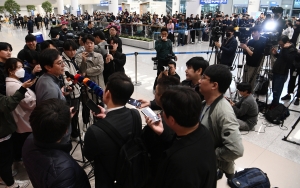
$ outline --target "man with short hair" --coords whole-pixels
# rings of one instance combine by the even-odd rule
[[[134,87],[130,78],[120,71],[111,75],[108,80],[105,91],[103,95],[103,101],[107,106],[107,110],[101,107],[98,107],[101,109],[101,113],[97,115],[98,119],[97,123],[89,127],[85,135],[83,153],[89,161],[94,161],[94,165],[95,185],[96,188],[103,187],[111,188],[114,187],[115,170],[120,149],[118,145],[110,138],[108,134],[101,129],[101,126],[106,126],[105,121],[107,122],[119,132],[126,141],[129,137],[131,131],[132,133],[133,119],[132,113],[136,114],[140,119],[140,116],[137,110],[131,110],[125,107],[125,106],[128,101],[134,90]],[[140,124],[140,131],[142,128]]]
[[[84,37],[82,40],[84,44],[85,51],[81,53],[76,55],[75,58],[76,63],[78,66],[81,73],[85,76],[89,78],[104,90],[105,87],[103,75],[104,67],[104,63],[102,55],[99,53],[94,52],[94,44],[95,38],[91,35],[87,35],[87,37]],[[89,98],[93,100],[96,103],[100,103],[97,96],[95,94],[88,92]]]
[[[169,76],[173,76],[179,79],[180,82],[180,77],[176,72],[176,62],[175,62],[171,60],[172,61],[169,61],[168,65],[169,69],[168,74]]]
[[[249,131],[254,129],[254,127],[257,123],[258,117],[258,112],[259,114],[257,103],[251,93],[252,89],[250,83],[244,82],[237,84],[237,88],[239,92],[239,93],[242,97],[240,101],[236,103],[235,103],[230,100],[229,101],[236,115],[238,123],[239,123],[239,129],[245,131]]]
[[[201,113],[200,120],[203,125],[210,131],[212,136],[213,136],[215,152],[217,159],[218,179],[222,179],[223,171],[228,179],[233,178],[234,174],[234,160],[242,156],[244,151],[241,135],[239,129],[239,125],[233,110],[230,104],[223,96],[223,95],[229,87],[231,83],[232,79],[232,75],[229,69],[224,65],[218,64],[216,65],[212,65],[207,68],[199,81],[201,94],[204,96],[205,101],[204,106]]]
[[[114,25],[110,27],[109,30],[110,38],[112,37],[116,37],[118,40],[118,46],[117,50],[121,53],[122,53],[122,41],[117,34],[118,30],[119,31],[117,27],[117,26]]]
[[[68,33],[67,25],[63,24],[61,26],[61,31],[59,33],[59,40],[63,41],[67,40],[67,31]]]
[[[93,35],[95,39],[95,46],[94,51],[99,53],[104,57],[108,52],[108,51],[105,46],[107,45],[107,42],[106,42],[104,33],[101,31],[96,31]]]
[[[111,37],[110,39],[109,37],[108,44],[113,48],[109,49],[109,53],[105,54],[103,58],[104,58],[105,61],[103,74],[104,78],[104,82],[106,85],[109,76],[115,72],[125,72],[124,67],[124,66],[126,62],[126,55],[122,53],[121,53],[117,50],[118,46],[118,38],[114,37]]]
[[[51,39],[57,48],[58,47],[63,47],[63,44],[64,42],[60,40],[59,39],[60,35],[59,37],[59,32],[56,30],[52,30],[51,33]]]
[[[199,118],[201,111],[201,101],[200,97],[193,89],[186,87],[178,87],[174,86],[163,93],[160,99],[160,101],[163,111],[162,118],[171,130],[172,130],[176,133],[171,137],[166,133],[162,121],[153,122],[149,117],[146,117],[146,124],[157,134],[164,144],[166,150],[164,151],[153,182],[153,187],[203,187],[207,188],[216,187],[216,158],[212,139],[208,130],[199,122]]]
[[[88,21],[88,26],[84,29],[84,33],[88,34],[92,34],[91,35],[95,32],[94,27],[94,22],[92,21]]]
[[[202,57],[193,57],[186,62],[186,67],[187,67],[185,71],[186,75],[186,80],[182,81],[181,84],[181,85],[188,86],[194,89],[200,96],[203,101],[203,97],[201,94],[199,90],[199,81],[203,73],[209,65],[209,63]]]
[[[256,80],[256,76],[260,69],[263,64],[264,59],[264,55],[266,44],[266,39],[260,35],[261,28],[257,26],[250,29],[252,34],[251,34],[253,39],[249,40],[246,44],[241,43],[240,46],[244,51],[246,54],[246,64],[244,65],[243,82],[247,82],[251,84],[252,89],[255,89],[254,86]]]
[[[83,39],[84,38],[88,35],[87,34],[82,32],[82,33],[79,34],[79,38],[78,43],[79,41],[79,47],[76,52],[76,55],[81,53],[85,51],[85,49]]]
[[[90,188],[89,180],[84,170],[78,164],[69,153],[72,148],[71,144],[62,142],[64,136],[67,131],[70,124],[70,118],[71,116],[70,109],[63,100],[56,99],[49,99],[40,103],[33,111],[30,116],[30,124],[32,128],[32,134],[26,140],[23,147],[23,161],[27,172],[33,186],[34,187],[54,187],[58,188],[69,187],[75,187]]]
[[[27,60],[25,59],[26,55],[26,51],[30,50],[35,51],[39,53],[40,52],[40,48],[37,45],[37,41],[35,36],[31,34],[29,34],[25,37],[25,41],[26,43],[23,49],[18,53],[17,57],[23,61]]]

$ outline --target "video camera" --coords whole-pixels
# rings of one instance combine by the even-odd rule
[[[266,55],[270,55],[270,53],[272,46],[278,45],[278,41],[279,33],[277,32],[272,32],[268,33],[263,33],[262,36],[266,38],[266,42],[264,54]]]
[[[251,36],[251,28],[249,27],[239,27],[239,30],[234,33],[234,37],[238,37],[238,38],[241,44],[242,43],[246,43],[248,38],[252,37]]]

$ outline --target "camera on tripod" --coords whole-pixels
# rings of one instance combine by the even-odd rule
[[[223,33],[222,28],[221,26],[216,26],[212,28],[211,37],[212,38],[211,43],[209,46],[212,47],[214,46],[214,42],[218,42],[220,37],[221,37]]]
[[[247,41],[249,37],[250,39],[251,35],[251,27],[239,27],[239,30],[234,33],[234,36],[237,37],[238,37],[240,43],[244,43],[244,45]]]
[[[270,53],[272,46],[278,45],[278,41],[279,33],[277,32],[271,32],[267,33],[263,33],[262,36],[266,38],[266,42],[264,54],[266,55],[270,55]]]

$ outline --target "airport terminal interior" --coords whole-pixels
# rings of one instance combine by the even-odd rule
[[[237,171],[247,168],[257,167],[266,173],[271,183],[272,188],[300,188],[300,146],[300,106],[294,105],[296,90],[289,101],[279,101],[289,108],[290,112],[290,116],[286,118],[282,126],[269,123],[265,118],[263,114],[259,114],[258,122],[253,131],[241,131],[244,148],[244,155],[235,161],[235,167]],[[153,70],[153,62],[150,58],[155,57],[156,51],[153,49],[149,50],[123,45],[123,52],[126,56],[125,73],[131,78],[134,83],[138,83],[134,88],[134,92],[131,98],[138,99],[145,99],[150,100],[154,99],[153,89],[153,85],[156,75],[156,70]],[[173,49],[178,58],[176,65],[176,71],[180,77],[180,81],[185,79],[186,62],[192,57],[197,56],[201,56],[208,60],[210,59],[210,64],[214,64],[215,56],[208,42],[198,42],[196,37],[195,43],[182,46],[174,46]],[[7,23],[2,23],[0,35],[0,41],[9,43],[13,46],[12,57],[17,57],[18,52],[24,47],[27,30],[20,28],[16,28]],[[225,96],[233,99],[237,99],[237,92],[236,85],[242,78],[242,69],[238,65],[242,65],[243,56],[241,53],[235,60],[235,67],[232,71],[232,75],[233,79],[230,88],[225,94]],[[79,164],[84,167],[88,175],[92,169],[90,165],[82,162],[81,148],[78,146],[72,155],[74,159],[80,160]],[[21,180],[30,180],[22,163],[18,163],[16,166],[18,173],[14,178]],[[272,100],[271,83],[267,95],[254,95],[259,101],[271,103]],[[285,13],[291,15],[292,7],[292,2],[285,0],[280,1],[281,5],[285,3]],[[227,179],[225,176],[217,182],[217,188],[228,188]],[[38,31],[42,33],[44,40],[50,39],[48,35],[50,31],[43,28]],[[281,97],[287,94],[288,79],[285,83]],[[81,136],[83,138],[85,133],[82,128],[83,124],[80,118]],[[95,182],[93,176],[90,180],[91,186],[94,187]],[[242,11],[242,6],[232,6],[237,10]],[[138,52],[137,61],[133,52]],[[144,127],[145,125],[145,119],[141,112]],[[77,143],[73,141],[73,149]],[[128,105],[129,109],[135,107]],[[266,62],[262,68],[266,68]],[[0,188],[6,187],[0,184]],[[36,27],[33,32],[37,32]],[[28,187],[32,187],[31,183]]]
[[[245,168],[257,167],[267,173],[271,183],[271,187],[288,188],[295,188],[300,187],[300,181],[299,177],[300,171],[300,146],[283,140],[288,135],[287,140],[300,144],[300,126],[297,120],[300,118],[300,106],[295,106],[292,101],[280,101],[290,108],[290,116],[284,122],[283,126],[275,125],[268,123],[262,114],[259,115],[259,119],[254,131],[246,132],[241,132],[245,149],[244,156],[235,161],[236,170],[241,170]],[[131,77],[132,81],[138,81],[142,85],[135,86],[132,98],[137,99],[146,99],[150,100],[154,98],[153,89],[153,83],[157,73],[153,69],[153,61],[150,59],[155,56],[155,50],[146,50],[124,45],[123,48],[123,53],[127,54],[125,68],[126,74]],[[208,60],[210,55],[205,52],[212,50],[208,46],[208,42],[195,42],[195,44],[190,44],[183,46],[174,46],[173,49],[176,54],[178,58],[176,72],[181,76],[181,81],[185,79],[185,64],[187,60],[194,56],[201,56]],[[18,52],[22,49],[25,43],[24,39],[27,34],[27,30],[17,29],[13,28],[7,24],[2,24],[2,28],[0,35],[1,41],[11,43],[13,48],[12,57],[16,57]],[[239,67],[232,71],[233,79],[231,86],[231,96],[234,97],[236,90],[235,80],[239,80]],[[22,180],[29,179],[22,164],[18,164],[18,170],[19,172],[15,178]],[[223,188],[228,187],[225,175],[217,184],[217,188]],[[73,155],[74,159],[82,160],[80,147],[77,148]],[[41,31],[45,40],[50,38],[48,36],[49,31],[44,28]],[[141,54],[137,56],[137,62],[135,62],[135,56],[131,54],[134,52],[144,52],[150,54]],[[286,81],[282,95],[283,97],[287,91],[287,83]],[[258,97],[260,101],[265,101],[267,96],[263,95]],[[270,103],[272,99],[272,95],[269,89],[268,102]],[[210,64],[214,64],[214,54],[212,54]],[[236,62],[242,64],[242,54]],[[228,90],[225,95],[230,98],[230,91]],[[90,178],[91,185],[94,186],[94,179]],[[88,167],[85,169],[87,173],[92,169]],[[78,162],[82,166],[86,164]],[[82,138],[84,135],[84,131],[82,131]],[[75,141],[72,146],[75,146]],[[5,187],[0,185],[1,188]]]

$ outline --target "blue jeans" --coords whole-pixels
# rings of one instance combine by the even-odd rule
[[[276,105],[279,104],[279,100],[284,86],[285,81],[286,82],[288,75],[273,74],[272,90],[273,94],[273,98],[272,105]]]

